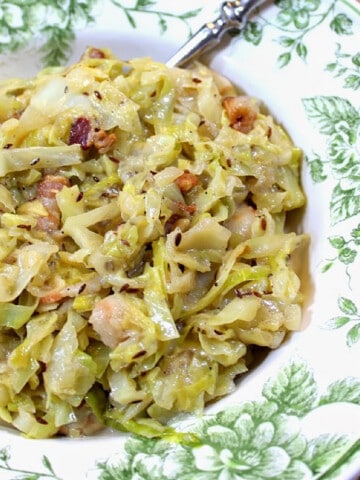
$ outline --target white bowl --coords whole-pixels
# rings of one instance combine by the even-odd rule
[[[209,407],[201,420],[187,417],[179,421],[178,429],[198,432],[199,445],[170,443],[107,432],[92,438],[70,439],[29,440],[8,429],[2,429],[0,439],[0,475],[4,480],[18,478],[24,475],[65,480],[100,479],[231,479],[258,480],[272,478],[288,480],[307,479],[355,479],[360,472],[360,277],[359,269],[360,221],[360,4],[354,0],[298,0],[280,0],[273,5],[268,4],[254,15],[244,32],[208,58],[211,66],[228,77],[247,93],[261,99],[279,123],[284,125],[296,144],[304,150],[303,183],[309,201],[300,225],[311,237],[309,258],[304,258],[303,288],[306,295],[304,314],[306,329],[295,334],[240,381],[234,393]],[[184,41],[192,31],[216,17],[217,1],[176,2],[156,1],[118,2],[114,1],[70,2],[78,7],[73,15],[69,6],[46,6],[46,1],[17,7],[9,1],[0,18],[1,77],[31,76],[44,66],[42,47],[55,58],[56,37],[67,63],[77,60],[86,46],[109,47],[122,58],[149,56],[164,62]],[[60,25],[65,30],[57,37],[55,29]],[[23,44],[15,48],[15,39],[23,39]],[[6,31],[9,24],[15,29]]]

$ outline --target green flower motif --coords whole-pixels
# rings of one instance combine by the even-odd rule
[[[360,89],[360,52],[355,53],[354,55],[347,53],[342,50],[342,46],[338,43],[336,48],[335,55],[335,61],[331,62],[326,65],[326,71],[331,72],[336,79],[342,77],[344,81],[343,84],[344,88],[356,90]]]
[[[358,226],[351,231],[351,236],[355,245],[358,246],[360,245],[360,223]]]
[[[352,178],[360,176],[360,166],[359,162],[360,154],[360,125],[356,125],[354,126],[345,121],[340,121],[336,126],[336,132],[329,140],[329,158],[330,156],[334,177],[340,179],[344,178],[344,176]]]
[[[269,379],[263,387],[261,400],[245,402],[212,415],[205,416],[191,428],[196,437],[196,444],[168,442],[161,439],[152,439],[133,436],[127,441],[123,450],[103,463],[96,465],[100,473],[99,480],[263,480],[269,479],[296,480],[310,480],[316,478],[332,478],[349,459],[360,451],[360,441],[346,435],[323,434],[309,439],[302,432],[302,419],[321,406],[341,402],[348,402],[360,406],[360,379],[350,378],[331,383],[322,395],[319,391],[312,372],[307,363],[295,361],[284,366],[277,376]],[[348,299],[342,299],[340,306],[347,322],[358,321],[357,307]],[[360,330],[356,324],[351,331],[351,338],[354,343]],[[342,318],[333,320],[336,328],[345,323]]]
[[[206,437],[213,440],[206,445],[193,449],[194,463],[198,472],[205,472],[209,480],[225,479],[230,480],[242,479],[253,480],[261,478],[279,478],[284,473],[291,463],[291,458],[283,446],[279,446],[276,441],[282,439],[276,429],[277,425],[269,421],[264,421],[258,424],[248,413],[243,413],[238,419],[233,428],[215,425],[207,428]]]
[[[277,20],[280,25],[285,26],[290,26],[292,23],[296,29],[301,30],[306,28],[310,25],[311,13],[315,11],[319,8],[321,1],[319,0],[277,0],[276,5],[281,9],[277,16]]]
[[[304,98],[303,103],[308,118],[317,128],[320,133],[327,136],[327,158],[321,160],[324,166],[328,164],[331,168],[331,174],[338,181],[332,191],[330,205],[332,225],[354,216],[360,213],[360,112],[349,100],[339,97],[316,96],[311,98]],[[321,172],[318,161],[321,157],[317,156],[315,160],[310,161],[310,165],[316,160],[316,170],[313,176],[315,180],[324,180],[326,176],[316,176],[316,172]]]
[[[0,477],[3,478],[3,473],[7,472],[13,476],[9,477],[5,474],[7,479],[30,480],[63,480],[55,472],[49,459],[47,456],[43,455],[41,461],[43,467],[42,472],[38,471],[37,472],[15,467],[11,465],[11,456],[9,447],[4,447],[0,449],[0,470],[1,474]]]
[[[357,251],[347,247],[342,249],[339,252],[339,260],[343,263],[347,265],[353,263],[357,255]]]
[[[356,228],[351,231],[351,235],[349,239],[347,239],[343,236],[333,236],[328,238],[330,245],[337,251],[335,257],[326,260],[326,264],[323,266],[322,271],[323,273],[327,271],[334,265],[337,260],[346,266],[346,274],[349,280],[349,287],[351,282],[351,276],[348,269],[349,266],[354,263],[356,258],[357,258],[358,252],[354,247],[360,246],[360,224]]]
[[[15,52],[34,39],[38,40],[41,45],[39,49],[42,56],[42,61],[45,66],[50,66],[62,64],[69,58],[77,30],[94,23],[95,17],[95,7],[101,5],[101,0],[67,0],[62,2],[58,0],[0,0],[0,53]],[[135,0],[130,6],[120,0],[110,0],[120,13],[119,26],[126,19],[133,28],[137,28],[137,16],[145,14],[157,23],[160,33],[164,34],[168,29],[169,21],[181,23],[187,28],[189,37],[192,33],[191,20],[199,14],[202,8],[197,8],[177,14],[162,8],[156,8],[157,0]]]
[[[341,313],[339,316],[334,317],[330,319],[324,324],[324,328],[330,330],[336,330],[345,327],[348,329],[346,335],[346,344],[350,348],[359,343],[360,339],[360,319],[359,310],[357,306],[351,299],[344,297],[340,297],[338,300],[338,306]]]
[[[173,450],[177,445],[159,440],[133,436],[126,443],[124,450],[110,458],[107,462],[98,464],[98,467],[102,472],[98,480],[113,480],[117,479],[126,480],[164,480],[164,478],[171,480],[176,478],[177,472],[173,467],[176,463],[171,460]],[[171,464],[172,468],[168,471],[167,463]],[[177,454],[181,457],[181,451]]]
[[[256,46],[260,44],[262,40],[264,30],[270,28],[283,34],[273,37],[285,51],[277,57],[278,65],[281,69],[286,66],[295,58],[305,61],[307,60],[309,49],[306,39],[316,28],[328,21],[329,28],[337,35],[341,36],[353,34],[353,20],[346,14],[341,12],[337,14],[337,6],[340,0],[334,0],[327,2],[321,2],[321,0],[275,0],[275,4],[278,10],[273,19],[267,18],[262,16],[260,11],[254,20],[249,21],[242,33],[245,40]],[[359,88],[359,78],[357,70],[357,56],[352,66],[349,70],[349,74],[346,78],[347,87],[356,89]],[[330,69],[338,69],[338,63],[330,64]],[[339,66],[341,76],[344,72],[343,69]]]
[[[40,48],[44,65],[57,65],[65,62],[71,50],[75,35],[75,30],[82,26],[91,24],[94,19],[92,12],[94,7],[98,0],[69,0],[65,2],[54,0],[29,0],[22,2],[15,0],[2,0],[1,4],[0,21],[0,53],[11,51],[16,51],[21,48],[34,38],[42,38],[42,44]]]

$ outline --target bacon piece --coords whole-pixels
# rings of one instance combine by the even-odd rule
[[[173,213],[165,223],[164,226],[164,230],[165,234],[168,234],[176,228],[178,221],[182,218],[184,218],[180,215],[175,213]]]
[[[104,52],[100,49],[93,47],[86,52],[88,57],[91,58],[97,58],[99,59],[106,58],[106,56]]]
[[[178,201],[176,201],[175,204],[178,209],[179,210],[187,213],[191,215],[193,215],[196,211],[196,205],[194,204],[188,205],[182,202]]]
[[[69,187],[70,183],[67,177],[51,175],[46,175],[39,183],[37,187],[37,195],[44,206],[48,213],[48,216],[44,217],[39,217],[37,221],[37,229],[48,232],[53,232],[59,229],[60,225],[60,211],[56,199],[56,194],[66,186]]]
[[[83,54],[82,53],[81,60],[82,60],[90,58],[91,59],[101,59],[106,58],[106,55],[104,51],[95,47],[90,47],[88,48],[87,48]]]
[[[56,194],[65,186],[69,187],[70,183],[67,178],[59,175],[46,175],[39,183],[37,187],[37,192],[39,197],[44,198],[55,198]]]
[[[102,130],[94,131],[91,137],[91,142],[101,155],[107,152],[111,147],[116,140],[117,138],[115,134],[113,133],[108,134],[105,130],[101,129]]]
[[[46,305],[58,302],[63,299],[64,299],[64,295],[63,292],[59,291],[55,291],[57,292],[52,292],[48,294],[47,294],[40,298],[40,304],[42,305]]]
[[[199,181],[198,176],[194,174],[187,171],[183,171],[185,172],[177,178],[176,178],[175,182],[179,187],[182,192],[188,192],[195,186],[199,183]]]
[[[91,123],[89,119],[85,117],[78,117],[73,123],[71,127],[70,135],[69,140],[69,145],[76,144],[81,144],[82,149],[86,150],[90,148],[91,144],[89,140],[92,128]]]
[[[257,118],[258,113],[258,109],[251,100],[251,99],[245,96],[230,96],[224,98],[222,103],[225,110],[229,118],[230,122],[230,126],[234,129],[240,132],[247,134],[254,128],[254,124]]]
[[[73,123],[71,127],[70,135],[68,144],[80,144],[83,150],[87,150],[93,146],[97,149],[100,154],[106,153],[112,145],[116,140],[116,135],[113,133],[108,133],[102,129],[93,129],[93,128],[89,119],[85,117],[78,117]]]

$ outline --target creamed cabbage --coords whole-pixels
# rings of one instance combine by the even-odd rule
[[[239,94],[227,80],[199,63],[188,69],[169,68],[146,57],[124,62],[105,49],[88,48],[79,62],[71,66],[46,69],[33,78],[0,82],[0,419],[32,438],[89,434],[104,425],[149,435],[163,434],[166,422],[177,412],[201,412],[206,403],[234,391],[234,380],[247,369],[258,347],[277,348],[289,331],[300,329],[301,319],[300,281],[291,264],[292,253],[307,237],[284,229],[288,211],[302,207],[305,200],[300,183],[301,152],[271,116],[261,112],[259,101]]]

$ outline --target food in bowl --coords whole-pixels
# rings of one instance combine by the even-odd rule
[[[233,392],[235,379],[247,370],[256,347],[276,349],[289,332],[301,328],[301,283],[291,261],[292,254],[308,237],[286,229],[287,212],[303,207],[305,199],[300,180],[301,151],[270,115],[261,112],[260,101],[240,94],[229,81],[200,63],[188,69],[171,68],[145,57],[123,62],[107,49],[88,48],[79,62],[68,67],[48,68],[34,78],[3,81],[0,85],[0,416],[3,422],[34,438],[90,434],[105,425],[141,433],[155,432],[176,412],[201,412],[206,403]]]

